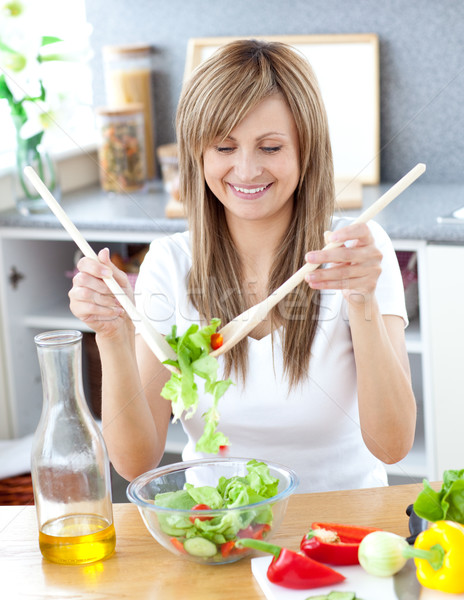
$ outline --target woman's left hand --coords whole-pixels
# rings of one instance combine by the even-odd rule
[[[326,243],[335,242],[344,244],[337,248],[308,252],[305,257],[308,263],[319,264],[327,264],[326,268],[320,268],[307,275],[305,278],[310,287],[316,289],[341,289],[347,301],[352,305],[366,304],[374,294],[381,271],[382,254],[375,245],[373,236],[367,224],[353,224],[326,234]],[[349,242],[346,247],[345,242]]]

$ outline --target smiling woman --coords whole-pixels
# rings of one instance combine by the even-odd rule
[[[219,48],[213,56],[201,63],[184,84],[178,107],[177,132],[179,151],[180,195],[188,211],[189,231],[154,240],[141,266],[135,292],[138,307],[165,336],[175,327],[180,334],[218,317],[224,325],[274,291],[305,264],[326,266],[311,272],[247,337],[219,357],[218,380],[233,378],[220,404],[220,429],[230,442],[230,456],[280,462],[298,473],[303,492],[387,485],[384,463],[394,463],[405,456],[413,442],[415,423],[415,408],[403,331],[407,320],[401,276],[391,241],[379,225],[334,219],[334,173],[327,117],[315,74],[304,56],[284,43],[241,39]],[[129,293],[127,277],[111,262],[108,251],[101,251],[98,262],[81,259],[70,295],[72,312],[95,330],[103,368],[103,429],[113,465],[128,480],[156,466],[163,453],[172,407],[161,394],[169,375],[124,316],[102,280],[108,270]],[[197,447],[205,426],[202,417],[210,409],[209,386],[192,381],[199,395],[196,413],[179,417],[189,440],[181,455],[185,461],[200,458],[211,450]],[[321,251],[327,229],[329,245]]]

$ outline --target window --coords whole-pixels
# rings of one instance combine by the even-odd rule
[[[59,111],[51,107],[52,125],[46,135],[46,139],[52,153],[71,150],[95,141],[95,129],[92,105],[92,90],[91,73],[88,59],[90,54],[90,26],[86,23],[85,0],[9,0],[8,5],[17,7],[22,16],[14,19],[5,13],[6,0],[0,0],[0,42],[7,39],[12,47],[16,39],[15,50],[24,50],[17,45],[30,43],[31,36],[55,36],[67,41],[67,48],[80,48],[79,60],[43,62],[40,66],[40,75],[46,83],[47,99],[60,97]],[[4,167],[14,164],[14,150],[16,146],[16,132],[12,122],[8,101],[0,98],[0,166]],[[0,61],[0,73],[4,71]],[[82,50],[87,47],[86,55]]]

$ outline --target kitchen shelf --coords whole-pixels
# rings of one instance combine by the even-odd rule
[[[407,457],[398,463],[391,465],[386,465],[386,470],[388,475],[401,477],[404,483],[409,483],[408,480],[426,477],[423,464],[424,462],[423,456],[425,451],[425,444],[417,445],[415,445]]]
[[[413,447],[406,457],[399,462],[392,465],[385,465],[388,476],[394,475],[401,478],[405,484],[410,479],[422,478],[428,475],[424,470],[424,457],[426,454],[426,446],[424,422],[424,415],[423,404],[419,401],[417,411],[417,421],[415,441]]]
[[[39,312],[35,312],[24,316],[23,321],[23,326],[35,329],[76,329],[83,332],[89,332],[93,331],[85,323],[74,317],[69,308],[69,304],[64,304],[60,302],[43,309]]]
[[[411,320],[408,326],[405,331],[406,346],[408,353],[413,354],[421,354],[423,350],[423,347],[421,331],[420,320],[416,318]]]
[[[188,440],[187,436],[184,431],[180,422],[172,423],[172,421],[169,425],[165,449],[165,453],[181,454]]]

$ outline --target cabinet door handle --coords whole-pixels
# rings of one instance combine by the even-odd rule
[[[17,290],[19,282],[24,279],[25,279],[25,275],[17,270],[15,266],[12,266],[8,278],[9,283],[13,290]]]

